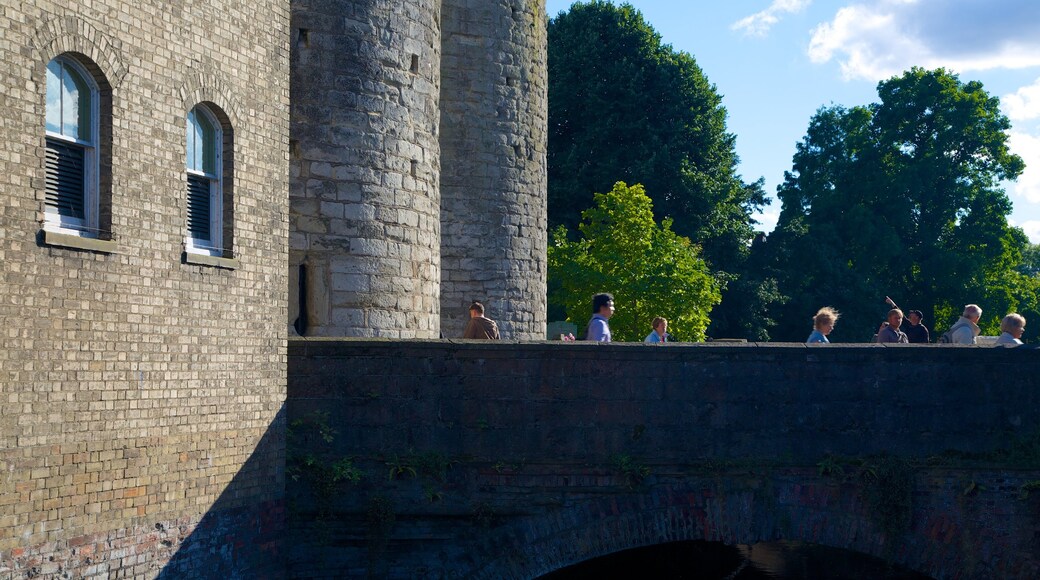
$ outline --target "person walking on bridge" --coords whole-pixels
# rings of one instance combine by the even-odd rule
[[[500,336],[499,330],[495,321],[484,316],[485,309],[482,303],[474,301],[469,308],[470,319],[464,332],[463,338],[468,339],[499,340]]]
[[[611,334],[608,321],[615,311],[614,302],[614,297],[608,293],[601,293],[593,296],[592,309],[593,315],[589,322],[586,333],[586,340],[602,342],[611,342]]]
[[[923,313],[919,310],[910,310],[905,318],[900,330],[904,332],[908,339],[909,343],[930,343],[929,329],[923,324]],[[900,309],[890,297],[886,296],[885,301],[894,309]]]
[[[961,317],[944,336],[948,336],[951,343],[956,344],[977,344],[976,337],[980,334],[981,330],[977,323],[981,319],[982,308],[975,304],[967,304]]]

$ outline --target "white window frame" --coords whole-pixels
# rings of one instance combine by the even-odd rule
[[[223,242],[223,149],[224,145],[223,130],[221,124],[214,114],[204,104],[198,104],[191,109],[186,117],[186,126],[190,125],[190,115],[193,110],[197,116],[202,114],[214,128],[213,145],[215,149],[215,174],[210,174],[187,167],[188,151],[189,144],[186,138],[185,164],[186,174],[207,179],[210,184],[209,202],[210,224],[210,239],[193,238],[188,227],[188,211],[187,198],[185,198],[185,250],[190,253],[221,257],[224,253]]]
[[[84,150],[84,219],[62,215],[44,203],[44,229],[60,233],[95,238],[99,235],[99,182],[98,151],[100,139],[100,90],[94,77],[76,60],[64,55],[59,55],[46,64],[57,61],[62,67],[70,67],[84,79],[90,92],[90,134],[93,141],[86,141],[56,133],[46,129],[46,110],[44,124],[46,137],[78,146]],[[64,125],[64,116],[60,114],[62,127]]]

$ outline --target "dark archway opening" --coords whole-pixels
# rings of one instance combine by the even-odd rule
[[[589,560],[542,576],[542,580],[570,580],[615,577],[714,580],[789,580],[802,579],[825,580],[926,580],[931,578],[859,552],[800,542],[774,542],[735,546],[706,541],[681,541],[627,550]]]

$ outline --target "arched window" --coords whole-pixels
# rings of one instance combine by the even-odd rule
[[[59,56],[48,62],[46,74],[46,155],[45,228],[96,237],[98,233],[98,183],[99,93],[97,84],[81,65],[68,56]]]
[[[219,256],[224,254],[223,241],[223,176],[224,170],[222,157],[224,141],[222,128],[214,115],[203,105],[197,105],[188,113],[187,122],[186,162],[187,178],[187,220],[186,249],[190,252]]]

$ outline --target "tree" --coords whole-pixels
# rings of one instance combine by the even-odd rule
[[[760,181],[744,184],[735,171],[738,159],[734,151],[734,136],[725,130],[726,111],[718,95],[690,54],[672,50],[629,3],[616,6],[602,0],[575,3],[569,11],[551,19],[548,28],[549,113],[548,176],[548,212],[550,229],[560,224],[575,231],[583,210],[591,205],[593,192],[603,191],[619,180],[643,184],[653,197],[657,218],[671,217],[677,233],[687,236],[703,247],[706,259],[717,269],[733,273],[746,256],[753,233],[752,211],[766,202]]]
[[[564,306],[568,320],[583,328],[591,314],[591,298],[594,293],[606,291],[613,293],[617,310],[609,323],[616,341],[639,341],[649,332],[652,319],[657,315],[669,319],[669,331],[680,340],[693,341],[704,339],[710,311],[721,299],[718,281],[712,277],[696,246],[671,230],[671,220],[666,219],[658,226],[653,217],[652,202],[641,185],[628,186],[623,182],[617,182],[609,193],[594,195],[595,206],[583,212],[583,222],[579,225],[580,239],[571,240],[565,227],[557,226],[548,253],[549,277],[557,281],[553,291],[553,301]]]
[[[792,170],[777,191],[783,205],[777,229],[766,244],[769,261],[789,304],[775,315],[780,325],[776,335],[787,340],[802,340],[808,332],[808,318],[821,306],[834,305],[844,312],[839,326],[852,327],[836,336],[862,340],[873,334],[884,315],[883,296],[892,295],[905,307],[920,309],[938,330],[950,324],[965,303],[976,302],[984,307],[984,331],[994,332],[1001,316],[1029,299],[1027,286],[1015,269],[1028,242],[1021,230],[1007,225],[1011,205],[999,181],[1018,177],[1025,164],[1007,148],[1008,119],[1000,113],[999,102],[974,81],[965,83],[948,71],[916,68],[878,84],[879,103],[848,109],[838,106],[820,109],[811,121],[806,137],[797,147]]]

